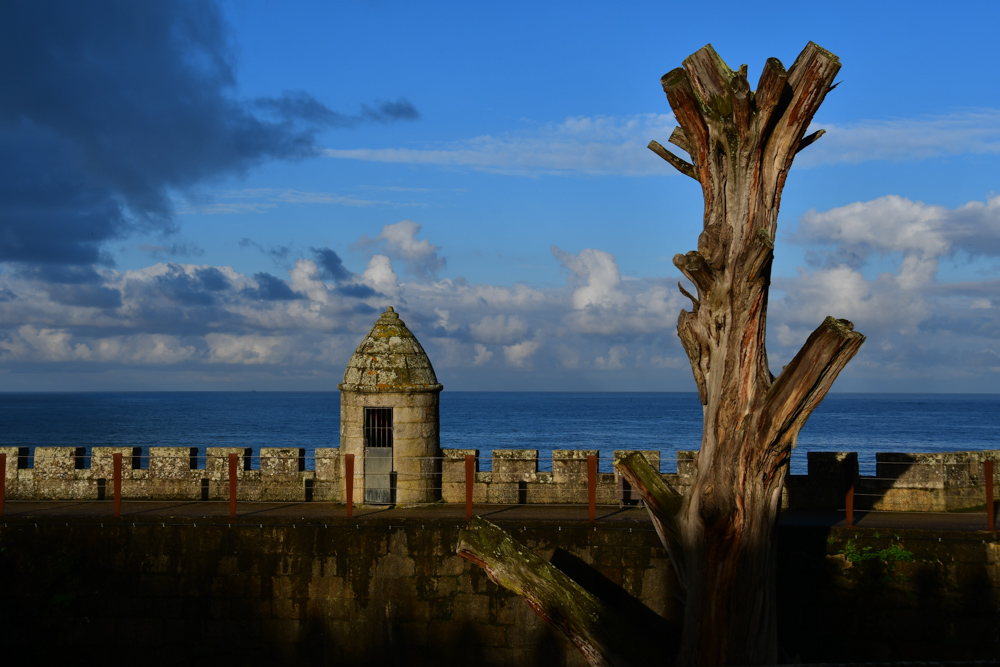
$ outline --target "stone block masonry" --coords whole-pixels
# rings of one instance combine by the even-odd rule
[[[182,664],[359,665],[583,666],[583,657],[557,632],[540,620],[522,599],[492,583],[480,569],[454,555],[458,527],[447,523],[390,525],[380,521],[290,524],[272,519],[121,521],[32,517],[0,523],[0,627],[4,627],[4,656],[12,665],[140,661],[147,667]],[[880,660],[984,660],[1000,655],[1000,548],[995,535],[902,530],[887,535],[866,529],[784,528],[778,535],[779,632],[783,651],[798,662],[846,662]],[[514,537],[643,626],[644,635],[671,646],[671,624],[680,612],[672,568],[653,530],[646,521],[632,526],[534,522],[503,525]],[[892,545],[913,555],[910,563],[874,559],[852,562],[850,553],[881,553]]]
[[[123,655],[143,655],[143,664],[235,664],[366,664],[586,665],[581,655],[516,596],[490,582],[483,571],[454,554],[457,526],[318,525],[196,523],[198,524],[65,523],[7,525],[0,530],[0,569],[5,603],[0,608],[0,623],[11,631],[4,654],[15,659],[19,645],[39,663],[72,658],[76,664],[91,657],[105,659],[110,646]],[[644,621],[663,625],[659,615],[674,615],[671,572],[654,533],[624,530],[596,532],[588,526],[545,527],[535,524],[515,529],[516,537],[546,557],[605,581],[623,585],[627,600],[644,609]],[[45,640],[43,627],[54,629]]]
[[[6,481],[7,497],[11,499],[66,500],[89,500],[110,498],[114,453],[122,453],[122,497],[128,499],[151,500],[228,500],[228,455],[235,454],[239,457],[238,474],[238,501],[275,501],[342,500],[341,482],[343,467],[339,448],[316,449],[314,470],[306,470],[305,451],[300,448],[260,448],[258,469],[252,469],[251,458],[257,459],[249,448],[210,447],[200,457],[194,449],[182,447],[150,447],[148,457],[140,457],[138,448],[122,447],[94,447],[88,461],[79,447],[38,447],[34,449],[33,465],[28,465],[27,456],[19,456],[18,448],[0,447],[0,452],[7,453]]]
[[[123,461],[122,495],[126,499],[173,500],[228,500],[228,454],[239,456],[237,495],[238,501],[344,501],[344,461],[339,448],[317,448],[309,470],[303,448],[262,448],[255,453],[246,448],[207,448],[205,456],[184,447],[150,447],[148,457],[140,457],[138,447],[94,447],[89,458],[82,447],[36,447],[32,457],[15,447],[0,447],[0,452],[7,453],[6,497],[13,500],[93,500],[110,498],[113,454],[121,452]],[[985,501],[984,460],[994,460],[995,487],[1000,487],[1000,450],[927,454],[878,453],[876,476],[859,476],[856,453],[808,452],[808,474],[787,476],[782,505],[789,509],[843,510],[845,490],[853,483],[857,510],[946,511],[981,506]],[[479,449],[450,449],[439,458],[396,456],[397,479],[412,481],[418,478],[434,502],[465,503],[465,456],[477,456],[473,502],[504,504],[585,504],[587,500],[587,456],[598,452],[585,450],[557,450],[552,453],[551,471],[540,471],[538,450],[492,450],[492,470],[478,470]],[[697,451],[678,451],[676,472],[662,472],[664,479],[683,493],[697,471]],[[597,504],[612,505],[628,495],[612,472],[597,474]],[[362,503],[363,470],[355,461],[355,503]],[[662,465],[659,451],[642,452],[654,467]],[[615,451],[616,458],[627,452]]]

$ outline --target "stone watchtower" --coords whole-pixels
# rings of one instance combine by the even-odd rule
[[[438,382],[430,361],[421,345],[392,308],[388,307],[348,361],[343,383],[338,386],[341,392],[341,455],[355,454],[354,501],[372,504],[408,504],[434,502],[440,498],[441,482],[441,455],[439,431],[439,394],[443,387]]]

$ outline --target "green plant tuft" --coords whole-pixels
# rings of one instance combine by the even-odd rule
[[[885,548],[877,550],[873,546],[860,547],[850,538],[844,548],[838,552],[844,555],[849,562],[854,563],[876,560],[891,566],[898,562],[913,562],[914,554],[895,543]]]

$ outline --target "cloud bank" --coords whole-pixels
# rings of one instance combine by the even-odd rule
[[[855,363],[861,367],[857,375],[868,375],[876,388],[881,378],[914,379],[923,384],[905,390],[964,389],[971,391],[997,391],[1000,349],[996,334],[1000,325],[997,270],[1000,246],[1000,196],[981,202],[976,201],[951,209],[891,195],[820,212],[811,211],[802,216],[794,241],[814,247],[812,268],[800,268],[797,278],[777,277],[773,285],[785,294],[772,305],[771,331],[779,350],[805,338],[821,317],[828,314],[849,319],[869,338]],[[984,275],[984,280],[941,281],[940,265],[944,262],[974,267],[965,272]]]
[[[394,305],[427,349],[442,381],[453,388],[691,390],[690,370],[675,332],[677,314],[689,305],[676,288],[677,276],[625,279],[614,255],[591,247],[574,252],[552,246],[552,260],[564,270],[565,282],[552,286],[474,284],[445,274],[444,254],[416,221],[403,220],[353,244],[368,255],[356,267],[327,247],[312,247],[305,256],[284,255],[288,272],[241,274],[230,267],[166,262],[131,271],[89,267],[30,267],[0,273],[0,373],[38,373],[41,369],[112,374],[164,370],[184,377],[229,378],[238,385],[251,370],[266,378],[297,378],[330,390],[338,382],[348,357],[385,306]],[[828,315],[850,319],[869,339],[838,385],[844,390],[996,390],[1000,376],[1000,349],[995,332],[1000,329],[1000,281],[991,276],[951,283],[940,280],[939,263],[976,255],[981,261],[995,262],[1000,254],[1000,196],[950,209],[894,196],[803,215],[794,241],[817,248],[812,266],[800,268],[797,277],[774,276],[767,347],[775,372],[793,356],[810,332]]]
[[[421,225],[406,220],[386,226],[378,236],[358,241],[370,253],[366,264],[353,271],[332,248],[312,247],[307,256],[285,258],[293,265],[286,275],[242,274],[228,266],[161,262],[137,271],[87,267],[61,271],[17,270],[0,275],[0,373],[36,372],[41,368],[118,372],[153,368],[210,373],[215,369],[264,369],[281,374],[322,375],[332,388],[351,352],[385,306],[394,304],[423,342],[443,377],[451,375],[507,374],[529,383],[532,374],[569,368],[600,373],[631,368],[626,362],[681,352],[669,326],[682,300],[665,279],[622,280],[613,255],[589,248],[575,254],[553,247],[553,260],[566,268],[566,285],[544,288],[522,285],[472,284],[460,278],[442,278],[429,271],[445,269],[438,245],[419,237]],[[606,341],[618,336],[630,340],[628,355]]]

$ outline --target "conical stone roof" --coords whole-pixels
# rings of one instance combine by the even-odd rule
[[[439,391],[444,387],[438,382],[429,358],[416,338],[399,317],[392,307],[388,307],[358,347],[348,362],[343,383],[337,387],[343,391],[372,392],[430,392]]]

